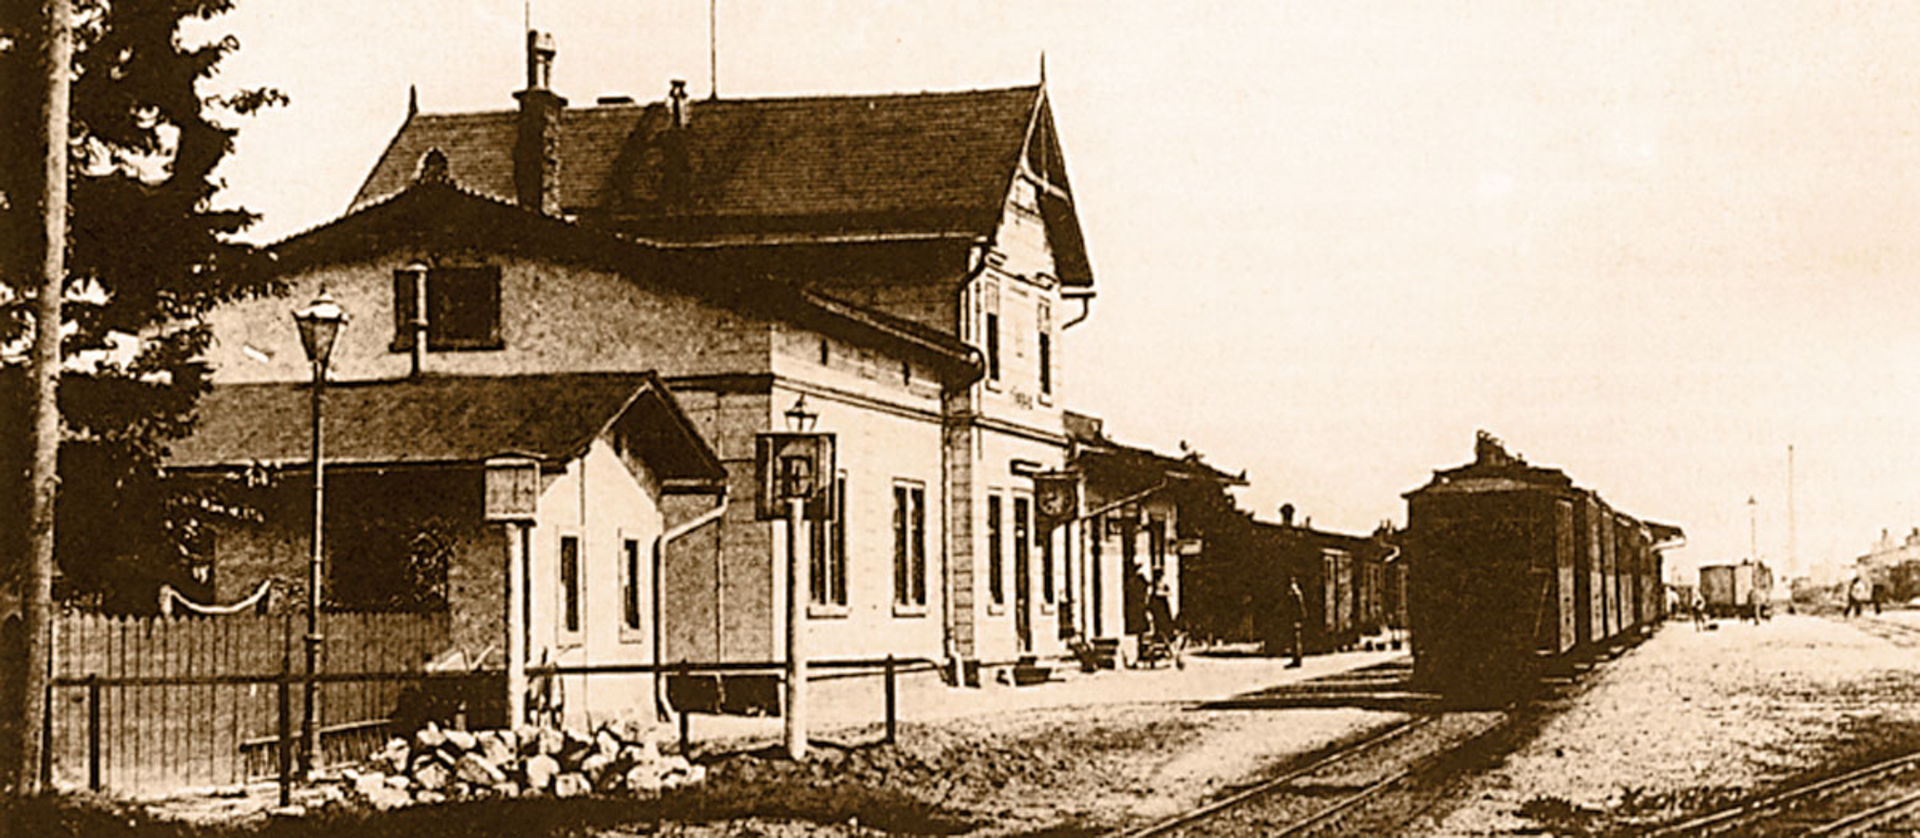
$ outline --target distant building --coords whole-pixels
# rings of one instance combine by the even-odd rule
[[[1245,476],[1228,473],[1202,461],[1197,451],[1174,456],[1117,442],[1106,435],[1103,419],[1068,411],[1066,421],[1072,443],[1071,469],[1079,481],[1081,504],[1071,538],[1082,561],[1073,562],[1060,582],[1059,625],[1062,637],[1127,639],[1127,656],[1145,628],[1145,598],[1154,580],[1164,583],[1177,620],[1186,606],[1185,567],[1203,560],[1209,550],[1203,522],[1233,514],[1227,488],[1247,485]],[[1048,610],[1055,606],[1049,592]]]
[[[1857,557],[1844,582],[1855,575],[1864,576],[1873,585],[1880,600],[1902,602],[1920,595],[1920,527],[1916,527],[1898,541],[1884,528],[1868,553]]]

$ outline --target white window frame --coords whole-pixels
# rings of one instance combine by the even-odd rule
[[[807,613],[810,618],[845,618],[850,612],[851,589],[848,571],[846,536],[849,498],[846,489],[848,474],[845,469],[836,471],[829,491],[837,494],[833,499],[837,520],[832,521],[834,528],[827,531],[824,537],[824,546],[828,553],[825,564],[832,567],[837,561],[842,588],[848,601],[834,603],[831,579],[825,585],[826,601],[814,600],[812,564],[815,532],[825,522],[814,520],[808,521],[806,547],[808,551],[809,571]]]
[[[899,617],[924,617],[928,612],[931,595],[928,583],[927,485],[925,481],[911,478],[895,478],[890,484],[889,506],[901,517],[898,526],[893,526],[893,517],[889,518],[893,550],[890,556],[890,572],[893,584],[889,592],[893,615]],[[907,599],[901,599],[899,593],[902,573],[909,574],[906,579]],[[918,578],[911,576],[915,568],[914,550],[918,551]],[[910,506],[902,510],[899,504],[903,492]],[[917,600],[912,596],[917,587],[919,595]],[[912,514],[917,511],[917,521]]]

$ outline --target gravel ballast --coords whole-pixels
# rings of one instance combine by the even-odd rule
[[[1416,825],[1414,833],[1455,835],[1600,833],[1634,829],[1704,811],[1810,773],[1843,768],[1910,745],[1920,724],[1920,680],[1913,672],[1914,652],[1839,620],[1784,614],[1760,625],[1722,620],[1714,630],[1698,631],[1689,623],[1668,623],[1649,641],[1588,675],[1592,683],[1543,724],[1538,734],[1494,768],[1467,784],[1455,807]]]

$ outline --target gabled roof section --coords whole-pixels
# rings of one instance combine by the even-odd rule
[[[754,312],[858,339],[874,340],[932,360],[937,365],[965,376],[977,376],[985,369],[977,350],[954,336],[760,274],[735,270],[703,253],[687,253],[537,213],[445,180],[426,179],[415,182],[402,191],[357,209],[340,218],[277,242],[264,250],[260,262],[267,271],[283,272],[319,262],[355,259],[392,248],[441,249],[476,248],[597,266],[659,283],[725,307]]]
[[[1091,285],[1091,275],[1043,85],[965,91],[690,101],[686,127],[676,128],[664,103],[605,105],[564,110],[560,125],[560,202],[566,212],[601,227],[644,238],[695,245],[958,238],[985,239],[995,232],[1013,175],[1025,167],[1051,185],[1041,201],[1064,285]],[[405,189],[428,151],[438,149],[448,157],[452,178],[480,194],[504,200],[515,196],[513,159],[517,111],[502,110],[454,114],[415,114],[402,126],[352,202],[358,209]]]
[[[329,384],[324,395],[326,458],[331,466],[475,465],[496,456],[524,456],[549,464],[561,464],[580,456],[596,438],[618,422],[630,426],[632,437],[642,441],[639,454],[662,481],[715,486],[726,477],[719,461],[655,374],[650,372],[500,376],[448,376]],[[165,463],[170,469],[199,470],[250,466],[297,467],[310,463],[310,384],[276,382],[214,386],[197,404],[197,421],[191,435],[172,443]]]

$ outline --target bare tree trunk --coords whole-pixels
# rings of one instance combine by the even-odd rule
[[[54,564],[54,528],[60,424],[57,389],[61,358],[62,297],[64,292],[66,239],[70,52],[70,0],[46,0],[44,55],[47,89],[42,104],[45,155],[41,200],[43,221],[41,286],[38,292],[35,339],[32,356],[32,457],[29,475],[31,499],[27,573],[25,578],[24,663],[16,788],[22,795],[40,792],[42,752],[46,744],[42,739],[49,671],[52,575]]]

